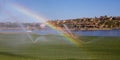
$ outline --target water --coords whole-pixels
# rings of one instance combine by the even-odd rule
[[[72,31],[73,33],[81,36],[120,36],[120,30],[99,30],[95,31]],[[32,32],[36,34],[42,35],[46,35],[51,34],[56,35],[60,34],[58,31],[49,29],[44,29],[46,30],[33,30]],[[0,30],[0,32],[25,32],[22,30]]]
[[[83,36],[120,36],[120,30],[98,30],[94,31],[73,31],[75,34]]]

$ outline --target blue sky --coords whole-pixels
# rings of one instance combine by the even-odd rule
[[[10,3],[16,3],[22,5],[35,12],[41,15],[42,15],[47,18],[52,20],[59,19],[66,19],[77,18],[88,17],[92,17],[104,15],[113,16],[120,16],[120,6],[119,8],[120,4],[120,0],[0,0],[0,5],[1,5],[0,7],[4,8],[4,4],[7,7],[6,5]]]

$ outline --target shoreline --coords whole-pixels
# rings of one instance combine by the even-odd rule
[[[92,31],[97,31],[97,30],[120,30],[120,28],[117,29],[111,29],[111,28],[77,28],[77,29],[76,28],[73,28],[73,29],[68,29],[72,31],[74,30],[80,30],[80,31],[83,31],[84,30],[84,31],[91,31],[92,30]],[[0,29],[0,31],[4,31],[4,30],[13,30],[14,31],[14,30],[17,31],[17,30],[19,31],[19,30],[22,30],[22,29]],[[64,28],[59,28],[59,27],[56,27],[57,30],[68,30]],[[31,31],[36,29],[32,29],[32,30],[29,29],[26,29],[27,32],[29,30]],[[44,29],[38,29],[38,30],[44,30]],[[45,29],[46,30],[46,29]]]
[[[75,28],[74,29],[68,29],[72,31],[98,31],[98,30],[106,30],[107,31],[107,30],[120,30],[120,28],[119,29],[111,29],[111,28],[78,28],[78,29],[75,29]],[[61,28],[60,30],[68,30],[64,28]],[[58,29],[59,30],[59,29]]]

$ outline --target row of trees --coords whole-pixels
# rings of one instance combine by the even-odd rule
[[[22,23],[10,22],[3,22],[5,23],[1,22],[0,23],[0,29],[4,29],[2,30],[7,29],[23,29],[23,28],[31,30],[36,29],[41,29],[41,24],[43,23]]]

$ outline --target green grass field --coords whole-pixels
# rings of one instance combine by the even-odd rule
[[[80,36],[79,39],[86,42],[91,41],[88,43],[82,44],[82,47],[79,47],[71,43],[62,36],[54,35],[52,35],[40,36],[40,40],[36,43],[33,44],[26,36],[27,35],[17,34],[0,34],[0,60],[119,60],[120,58],[120,37],[103,37],[87,36]],[[38,35],[33,35],[33,39],[34,38]]]

